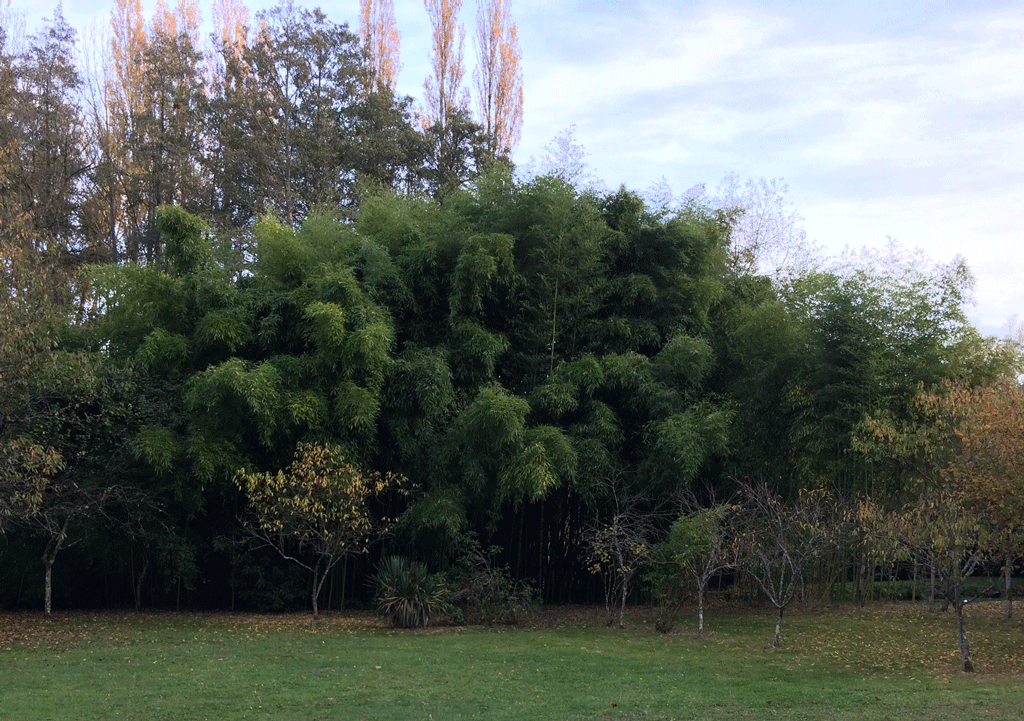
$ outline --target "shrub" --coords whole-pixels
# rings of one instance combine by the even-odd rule
[[[484,553],[478,543],[474,542],[460,564],[449,572],[448,579],[453,616],[466,622],[488,625],[519,625],[536,605],[537,595],[534,588],[525,581],[514,581],[507,567],[495,567],[490,557],[498,550],[492,548],[490,556]]]
[[[379,609],[394,627],[403,628],[410,628],[428,625],[432,616],[444,606],[444,586],[438,582],[437,577],[428,573],[426,564],[410,560],[400,556],[389,556],[379,565],[375,578],[376,595]]]
[[[673,549],[669,543],[663,542],[652,546],[652,564],[644,576],[650,587],[652,598],[656,603],[658,614],[655,623],[656,630],[662,633],[668,633],[675,625],[677,616],[683,604],[691,594],[686,577],[680,573],[673,560]]]

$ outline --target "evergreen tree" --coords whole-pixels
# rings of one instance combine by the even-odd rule
[[[27,231],[32,245],[38,250],[58,251],[77,248],[80,242],[79,227],[80,202],[87,166],[85,159],[81,112],[76,100],[81,80],[74,63],[75,33],[57,8],[53,18],[45,21],[43,30],[31,36],[26,50],[18,60],[14,70],[16,79],[10,111],[11,125],[7,126],[8,142],[17,143],[17,152],[8,168],[7,187],[17,200],[17,206],[28,218]]]

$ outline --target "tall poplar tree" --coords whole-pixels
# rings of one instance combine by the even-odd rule
[[[132,151],[131,139],[134,134],[134,124],[144,109],[143,93],[145,68],[144,57],[148,42],[141,0],[117,0],[116,6],[111,12],[111,28],[110,51],[105,70],[105,107],[97,110],[94,117],[95,135],[100,144],[100,158],[92,179],[104,200],[103,204],[106,215],[105,239],[114,253],[129,260],[138,260],[142,254],[141,236],[145,213],[143,199],[130,179],[138,174],[140,169]]]
[[[472,120],[469,110],[469,93],[461,87],[464,73],[463,54],[465,30],[457,18],[463,0],[424,0],[432,28],[432,73],[424,82],[425,102],[420,121],[433,146],[429,161],[431,176],[429,184],[435,197],[439,198],[447,195],[465,183],[475,168],[480,152],[480,126]]]
[[[213,4],[212,23],[214,28],[212,56],[220,56],[211,58],[211,83],[224,82],[226,75],[225,65],[228,61],[241,59],[247,44],[250,18],[248,9],[242,0],[215,0]]]
[[[432,28],[432,74],[424,82],[425,98],[423,121],[426,128],[439,123],[442,128],[448,127],[459,110],[465,109],[468,105],[466,93],[460,88],[464,74],[463,53],[465,30],[457,18],[463,0],[424,0]]]
[[[367,64],[372,76],[372,85],[377,91],[387,89],[394,93],[400,68],[400,36],[395,19],[393,0],[360,0],[360,35]]]
[[[511,0],[480,0],[477,9],[475,43],[477,54],[477,66],[474,79],[477,93],[478,112],[490,153],[494,156],[508,158],[519,141],[523,117],[523,93],[520,49],[515,24],[511,16]]]

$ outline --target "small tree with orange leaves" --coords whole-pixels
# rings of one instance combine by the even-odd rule
[[[936,488],[924,490],[918,499],[906,505],[903,510],[892,517],[896,537],[906,550],[927,560],[935,569],[941,579],[946,600],[953,608],[957,624],[958,648],[963,672],[974,671],[966,629],[965,607],[968,602],[963,593],[964,583],[984,558],[990,535],[990,528],[951,483]]]
[[[920,391],[914,403],[915,422],[901,425],[880,419],[868,419],[863,425],[859,447],[884,458],[884,453],[913,467],[922,484],[920,492],[898,512],[889,514],[883,525],[906,552],[926,561],[942,581],[945,597],[956,615],[959,652],[963,672],[974,670],[966,631],[964,583],[981,561],[993,556],[1003,558],[1007,581],[1014,562],[1024,551],[1021,516],[1024,490],[1024,393],[1016,379],[1002,378],[989,386],[977,387],[951,380],[933,391]],[[1012,613],[1012,598],[1007,587],[1008,615]]]
[[[377,516],[371,508],[372,501],[391,493],[407,494],[406,479],[399,475],[364,471],[345,461],[338,446],[298,443],[293,464],[276,474],[239,471],[235,483],[246,495],[254,517],[246,521],[246,527],[257,541],[273,548],[284,558],[309,570],[312,575],[311,601],[314,621],[319,618],[318,600],[321,589],[331,569],[346,556],[366,552],[373,543],[389,531],[396,519]]]
[[[1003,565],[1008,617],[1012,617],[1012,569],[1017,559],[1024,555],[1024,388],[1015,378],[1003,377],[986,387],[974,388],[951,382],[946,383],[946,393],[933,397],[947,415],[956,418],[955,434],[962,444],[957,455],[944,474],[969,507],[987,524],[988,552],[1003,559]]]

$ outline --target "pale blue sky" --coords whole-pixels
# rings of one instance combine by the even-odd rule
[[[608,185],[643,190],[664,175],[677,194],[702,181],[712,187],[729,171],[744,177],[784,177],[810,237],[837,253],[845,245],[882,246],[889,235],[943,263],[963,254],[977,277],[975,321],[985,333],[1003,333],[1009,318],[1024,311],[1024,2],[992,0],[976,3],[948,0],[857,1],[637,2],[512,0],[523,54],[526,103],[523,137],[515,160],[525,162],[558,132],[573,124],[595,171]],[[419,97],[429,68],[429,25],[421,0],[395,0],[404,63],[398,90]],[[64,3],[64,15],[79,29],[106,24],[113,1],[71,0]],[[320,8],[335,21],[356,24],[358,0],[297,3]],[[13,0],[13,8],[26,12],[30,30],[57,5],[51,0]],[[465,0],[467,81],[474,63],[471,39],[475,2]],[[252,9],[274,4],[253,0]]]

